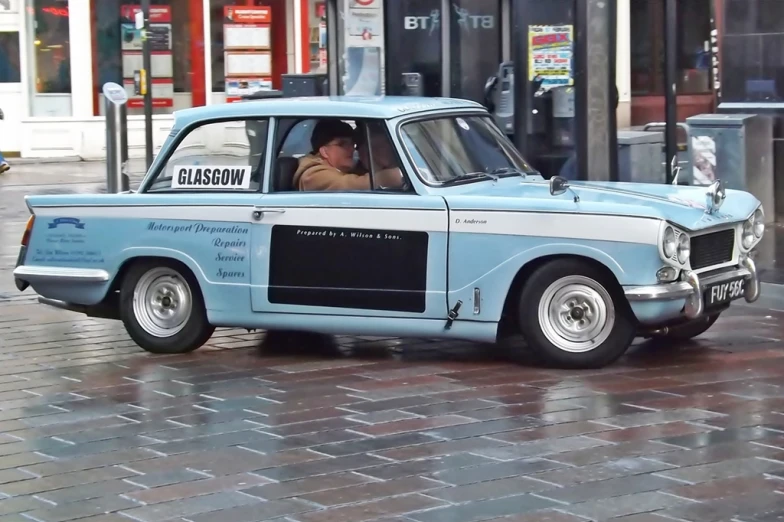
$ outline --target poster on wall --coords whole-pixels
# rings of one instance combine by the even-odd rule
[[[709,136],[691,136],[692,145],[693,185],[709,185],[716,180],[716,167],[717,163],[716,152],[716,144],[714,139]]]
[[[263,6],[254,7],[232,6],[224,6],[224,68],[226,101],[230,103],[240,101],[242,97],[258,92],[272,89],[271,22],[271,8]]]
[[[344,0],[345,24],[345,73],[342,77],[344,95],[371,96],[381,95],[385,92],[384,77],[384,40],[383,17],[383,0]]]
[[[554,87],[574,84],[573,71],[573,25],[534,25],[529,27],[529,81],[539,76],[543,78],[542,88],[547,89]]]
[[[172,107],[174,95],[171,10],[170,6],[154,5],[150,9],[150,19],[148,35],[151,52],[151,70],[152,102],[154,108]],[[123,83],[129,97],[128,108],[140,108],[144,106],[143,96],[134,94],[134,72],[143,69],[142,42],[142,31],[135,28],[135,14],[142,11],[140,5],[123,5],[121,13],[121,40]]]

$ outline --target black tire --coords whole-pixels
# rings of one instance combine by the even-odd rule
[[[528,279],[521,292],[518,308],[518,320],[520,328],[529,348],[545,364],[567,369],[580,369],[601,368],[614,362],[627,351],[636,335],[636,320],[616,281],[602,270],[585,261],[563,258],[549,262],[535,270]],[[595,334],[586,334],[587,340],[570,341],[568,337],[569,321],[590,326],[591,318],[598,316],[596,326],[601,329]],[[540,302],[554,303],[562,299],[564,303],[564,310],[573,305],[572,311],[558,314],[564,321],[550,320],[552,307],[543,303],[544,318],[540,322]],[[604,305],[606,320],[601,320],[602,315],[594,303],[597,296]],[[580,304],[582,298],[579,289],[583,292],[592,291],[594,299],[586,299]]]
[[[659,333],[652,335],[652,338],[657,340],[688,341],[704,333],[713,326],[720,316],[720,312],[709,316],[704,316],[686,323],[668,328],[666,333]]]
[[[198,283],[190,271],[173,262],[162,260],[145,260],[134,263],[129,269],[122,282],[120,292],[120,316],[130,337],[142,348],[150,353],[161,354],[181,354],[193,351],[205,344],[212,335],[215,329],[208,321],[203,298]],[[175,312],[182,315],[174,328],[174,333],[157,335],[153,331],[157,326],[150,317],[138,317],[134,305],[134,297],[137,291],[144,292],[148,285],[164,286],[167,273],[170,277],[166,280],[181,286],[174,287],[181,292],[176,295],[186,295],[190,303],[189,309]],[[184,299],[170,298],[169,302],[176,303],[184,301]],[[180,293],[187,289],[187,294]],[[142,315],[150,312],[141,311]],[[155,274],[161,274],[157,279]]]

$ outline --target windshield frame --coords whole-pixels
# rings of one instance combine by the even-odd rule
[[[454,119],[460,117],[476,117],[484,119],[489,119],[491,124],[499,135],[499,139],[505,140],[510,149],[510,153],[518,161],[529,168],[529,170],[520,170],[520,173],[515,172],[496,174],[498,179],[515,176],[521,176],[522,174],[539,176],[540,174],[519,152],[515,146],[497,125],[493,119],[491,114],[483,110],[471,109],[460,109],[456,110],[442,111],[435,113],[418,114],[399,119],[395,126],[394,134],[416,178],[429,188],[450,188],[478,182],[494,181],[490,176],[462,176],[466,179],[455,178],[443,181],[432,181],[421,175],[413,156],[402,133],[402,126],[409,124],[424,121],[447,119]]]

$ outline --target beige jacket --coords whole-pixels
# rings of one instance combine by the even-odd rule
[[[322,158],[315,154],[310,154],[300,158],[298,167],[293,178],[293,185],[300,191],[323,191],[334,190],[338,191],[351,190],[370,190],[370,180],[368,174],[345,173],[331,166]],[[387,169],[376,173],[378,180],[384,187],[400,187],[402,180],[399,169]]]

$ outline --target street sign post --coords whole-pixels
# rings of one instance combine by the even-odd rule
[[[105,103],[106,125],[107,193],[114,193],[129,191],[129,177],[127,173],[128,155],[127,108],[128,96],[126,90],[116,83],[108,82],[102,87]]]

